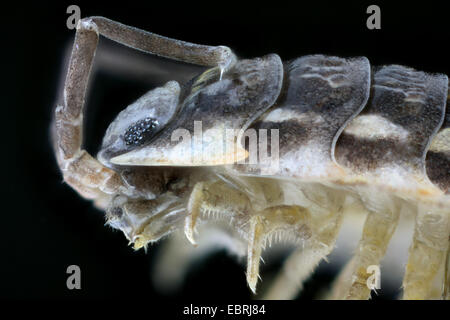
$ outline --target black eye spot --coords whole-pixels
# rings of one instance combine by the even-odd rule
[[[139,145],[143,143],[145,139],[149,137],[153,134],[154,130],[158,124],[157,120],[153,118],[148,117],[141,120],[129,126],[124,135],[123,138],[127,146],[128,145]]]

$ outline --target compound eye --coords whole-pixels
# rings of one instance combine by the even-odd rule
[[[178,110],[179,102],[180,87],[178,83],[174,81],[170,81],[164,86],[151,90],[119,113],[112,123],[109,126],[105,134],[102,144],[101,149],[97,155],[97,159],[106,166],[111,166],[109,160],[113,157],[123,153],[128,152],[132,149],[138,147],[154,138],[156,134],[166,126]]]
[[[145,141],[152,136],[155,130],[159,123],[156,119],[149,117],[141,120],[129,126],[125,132],[123,138],[127,146],[128,145],[141,145]]]

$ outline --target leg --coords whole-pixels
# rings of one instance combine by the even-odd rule
[[[262,247],[265,235],[265,230],[264,226],[263,217],[257,215],[250,217],[249,239],[247,259],[247,271],[246,276],[248,285],[254,294],[256,294],[256,287],[257,281],[259,277],[259,266],[261,258]]]
[[[271,300],[275,299],[282,300],[293,299],[301,289],[303,283],[311,274],[315,269],[321,260],[325,258],[332,251],[341,226],[343,214],[339,211],[329,215],[328,219],[321,219],[322,230],[317,232],[316,236],[303,248],[296,251],[287,259],[280,273],[262,298]]]
[[[246,194],[231,186],[226,182],[221,180],[213,182],[200,182],[196,184],[190,197],[188,205],[188,215],[185,221],[185,233],[189,241],[193,242],[194,231],[198,220],[222,219],[241,231],[237,233],[246,240],[248,244],[247,251],[247,281],[251,290],[255,293],[256,285],[259,275],[259,265],[261,258],[261,253],[267,239],[273,236],[270,235],[273,228],[273,224],[285,216],[290,217],[294,216],[294,222],[297,222],[297,216],[301,216],[301,210],[294,206],[281,206],[269,208],[259,211],[253,209],[253,202],[248,198]]]
[[[437,273],[433,280],[432,279],[432,284],[430,285],[430,289],[426,299],[429,300],[445,300],[445,285],[446,287],[445,278],[445,263],[446,261],[445,256],[444,258],[440,265]],[[400,299],[404,296],[403,292],[401,297],[400,295]],[[445,255],[446,257],[446,252]]]
[[[203,182],[198,182],[194,187],[189,199],[187,208],[189,213],[185,221],[185,234],[187,239],[196,247],[196,242],[194,238],[195,229],[197,221],[200,214],[201,206],[205,200],[204,197],[204,188],[209,186],[213,184],[207,184]]]
[[[329,300],[333,300],[342,299],[342,297],[345,297],[349,287],[349,283],[351,282],[351,277],[354,269],[355,261],[355,257],[354,257],[348,261],[344,267],[340,272],[338,277],[334,281],[332,288],[329,293],[324,296],[324,299]]]
[[[85,197],[91,199],[102,198],[106,194],[121,192],[126,194],[127,188],[125,184],[114,171],[102,165],[85,151],[81,149],[82,143],[82,133],[83,109],[87,85],[98,41],[99,33],[113,40],[136,49],[173,59],[205,66],[219,66],[222,71],[227,68],[235,61],[235,57],[229,48],[198,45],[167,38],[120,24],[102,17],[93,17],[81,20],[78,25],[68,71],[65,83],[63,104],[57,107],[55,113],[54,142],[57,159],[64,176],[65,181]]]
[[[337,280],[333,291],[336,295],[331,298],[336,299],[366,299],[370,298],[370,289],[367,284],[367,281],[372,274],[368,270],[368,266],[379,266],[380,262],[386,251],[388,245],[398,223],[400,208],[399,203],[394,199],[374,194],[363,196],[363,201],[370,209],[364,224],[363,233],[358,245],[355,255],[345,268]]]
[[[396,228],[399,216],[399,211],[388,214],[377,212],[370,212],[364,226],[362,238],[358,246],[357,253],[355,257],[354,268],[350,288],[346,297],[346,299],[366,299],[370,298],[370,290],[367,285],[367,281],[371,274],[367,270],[370,265],[379,265],[382,258],[386,250],[392,235]]]
[[[255,293],[257,280],[259,277],[259,265],[261,258],[261,250],[267,246],[271,246],[272,240],[291,243],[296,245],[308,243],[313,243],[317,244],[314,248],[320,250],[327,246],[321,242],[324,238],[320,239],[317,235],[319,233],[318,229],[323,228],[323,223],[319,226],[315,224],[314,214],[308,209],[304,207],[296,205],[281,205],[267,208],[258,212],[251,217],[248,238],[247,280],[251,289]],[[269,295],[266,295],[266,299],[287,299],[292,297],[299,286],[295,281],[303,271],[296,270],[292,265],[288,265],[285,269],[286,273],[282,273],[273,286],[269,290]],[[310,266],[309,261],[302,261],[307,267]],[[330,225],[324,228],[328,230],[335,226]],[[309,271],[305,276],[309,276]],[[294,259],[295,263],[299,260]],[[298,265],[303,267],[303,264]]]
[[[404,291],[404,299],[427,299],[432,289],[433,281],[446,259],[449,244],[450,224],[450,220],[449,213],[445,209],[420,207],[418,213],[416,220],[416,225],[412,244],[410,249],[408,262],[403,283]]]
[[[265,234],[263,219],[260,215],[251,216],[250,201],[243,193],[232,187],[223,181],[217,181],[213,182],[200,182],[195,185],[188,202],[188,215],[185,221],[185,234],[188,240],[196,247],[197,244],[194,238],[194,234],[198,219],[219,218],[223,216],[230,223],[237,222],[239,226],[249,224],[248,239],[248,250],[247,281],[252,291],[255,293],[256,285],[259,274],[259,262],[261,258],[262,244]]]
[[[443,299],[446,300],[450,300],[450,243],[448,244],[447,255],[445,265],[444,286]],[[449,237],[449,242],[450,242],[450,238]]]
[[[231,187],[227,183],[220,181],[202,182],[198,182],[194,187],[188,202],[188,215],[185,221],[185,234],[188,240],[194,245],[197,245],[194,236],[198,218],[205,219],[224,217],[226,218],[228,222],[232,222],[235,215],[251,212],[250,207],[251,207],[249,199],[243,192]]]
[[[325,221],[324,216],[331,216],[319,212],[313,221],[310,209],[297,205],[283,205],[273,206],[258,210],[253,207],[253,198],[249,199],[246,194],[232,187],[223,181],[203,182],[197,183],[190,197],[188,206],[189,210],[185,223],[185,232],[188,239],[192,242],[192,237],[198,219],[203,220],[220,217],[241,231],[237,232],[248,241],[247,256],[247,281],[251,290],[255,293],[257,281],[259,277],[259,265],[263,248],[274,240],[286,240],[297,244],[311,238],[316,230],[321,230],[324,238],[318,240],[317,248],[324,246],[319,240],[325,240],[327,233],[331,232],[330,238],[335,238],[334,232],[338,229],[339,222],[328,227],[324,227],[330,220]],[[260,185],[256,182],[251,188],[257,190],[267,199],[276,200],[280,195],[281,190],[267,186],[262,180]],[[255,194],[252,189],[251,194]]]

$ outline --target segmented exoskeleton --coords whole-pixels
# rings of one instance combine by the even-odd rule
[[[109,225],[122,231],[137,250],[173,232],[175,237],[183,231],[190,243],[214,241],[214,234],[221,234],[231,249],[247,256],[247,280],[252,291],[256,291],[261,251],[281,238],[300,247],[288,259],[280,274],[265,294],[265,298],[292,298],[314,268],[333,248],[344,216],[356,201],[367,216],[356,254],[338,278],[329,297],[366,300],[370,295],[367,267],[380,264],[402,210],[415,213],[416,225],[403,284],[405,299],[436,298],[435,281],[439,283],[438,296],[449,299],[450,169],[450,113],[445,111],[448,93],[448,77],[441,74],[429,74],[398,65],[374,67],[363,57],[349,59],[320,55],[311,55],[284,62],[275,54],[253,59],[238,59],[229,48],[198,45],[166,38],[99,17],[82,19],[78,25],[64,91],[64,101],[55,111],[55,152],[66,182],[105,211]],[[128,46],[154,54],[210,68],[181,87],[175,80],[150,91],[120,113],[107,130],[97,160],[81,149],[83,112],[86,88],[99,34]],[[253,150],[248,140],[258,140],[258,150]],[[227,134],[232,128],[237,134]],[[202,134],[196,134],[200,125]]]

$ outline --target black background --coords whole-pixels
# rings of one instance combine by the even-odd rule
[[[49,129],[52,111],[57,100],[64,55],[74,36],[74,30],[66,29],[66,7],[71,4],[80,5],[82,17],[100,15],[137,27],[170,37],[198,43],[230,46],[240,57],[253,57],[275,52],[285,60],[308,54],[318,53],[342,56],[366,56],[373,65],[402,64],[424,71],[450,74],[447,48],[449,36],[448,18],[443,3],[425,2],[421,3],[392,1],[388,3],[358,1],[354,3],[311,1],[236,3],[211,1],[205,4],[191,1],[182,4],[166,1],[87,2],[74,0],[33,4],[17,2],[14,8],[3,8],[1,13],[2,65],[2,209],[0,215],[1,236],[0,296],[11,298],[134,298],[157,299],[161,297],[153,288],[150,277],[152,262],[160,245],[153,245],[147,254],[133,251],[122,234],[105,227],[102,214],[63,183],[50,148]],[[100,70],[93,81],[88,101],[86,147],[95,154],[104,131],[117,112],[155,85],[162,85],[168,79],[133,79],[130,75],[123,77]],[[221,252],[192,267],[184,286],[174,297],[188,301],[198,299],[247,299],[251,296],[245,282],[244,266]],[[328,268],[320,268],[309,282],[300,298],[309,299],[331,282],[333,275]],[[80,265],[82,272],[82,290],[69,291],[66,287],[66,267],[72,264]],[[377,3],[381,8],[382,30],[367,30],[366,25],[366,7]],[[392,298],[394,293],[385,293],[377,298]],[[176,73],[174,79],[182,76]]]

